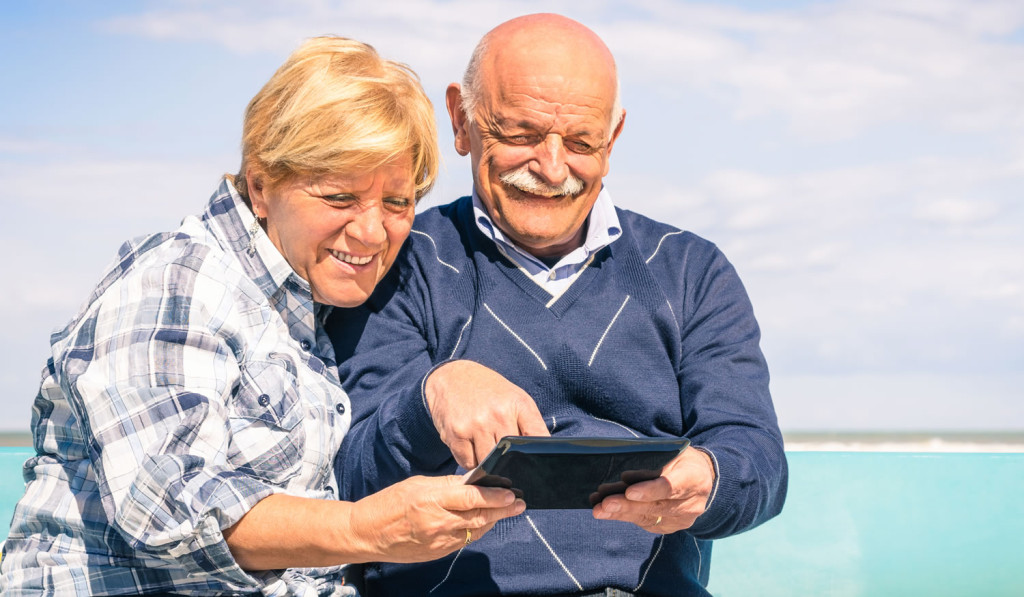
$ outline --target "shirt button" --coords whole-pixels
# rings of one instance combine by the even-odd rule
[[[266,406],[270,403],[270,399],[269,395],[265,394],[261,394],[258,398],[257,400],[260,405],[265,407]]]
[[[346,406],[342,403],[337,403],[336,407],[336,411],[337,411],[339,415],[344,415],[346,411]]]
[[[301,341],[300,345],[303,351],[309,351],[311,347],[311,343],[307,340],[305,340],[305,339]]]

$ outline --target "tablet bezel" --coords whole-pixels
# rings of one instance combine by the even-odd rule
[[[469,473],[466,482],[474,485],[512,488],[530,509],[589,509],[609,495],[623,492],[629,484],[658,477],[665,465],[691,444],[687,438],[536,437],[530,436],[508,436],[501,439],[479,466]]]

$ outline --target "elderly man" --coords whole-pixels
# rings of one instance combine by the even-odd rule
[[[459,154],[472,156],[474,194],[418,216],[413,233],[389,276],[363,309],[336,311],[328,326],[337,347],[342,378],[352,398],[354,423],[336,463],[341,497],[354,500],[410,475],[447,473],[476,466],[503,435],[687,437],[693,442],[653,480],[637,483],[588,510],[533,510],[498,523],[491,532],[452,556],[426,564],[366,566],[365,581],[368,595],[706,595],[712,540],[747,530],[780,512],[785,497],[787,469],[752,307],[734,269],[714,245],[694,235],[615,207],[602,182],[624,121],[614,59],[602,41],[581,23],[546,13],[513,19],[488,32],[474,52],[462,85],[451,84],[446,99]]]

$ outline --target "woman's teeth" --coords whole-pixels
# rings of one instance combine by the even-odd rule
[[[374,255],[363,257],[359,257],[336,251],[330,250],[331,254],[337,259],[341,261],[355,265],[364,265],[372,261]]]

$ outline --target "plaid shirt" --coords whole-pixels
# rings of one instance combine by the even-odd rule
[[[262,498],[278,493],[334,500],[332,461],[350,422],[350,403],[338,380],[333,349],[321,326],[329,308],[314,304],[308,283],[297,275],[261,230],[252,252],[247,231],[255,218],[232,186],[224,180],[201,216],[186,218],[179,229],[126,242],[79,314],[51,339],[52,350],[33,409],[35,456],[25,463],[26,494],[17,505],[0,568],[0,594],[108,595],[166,591],[183,594],[348,595],[355,592],[340,582],[341,567],[249,573],[238,567],[220,531],[234,524]]]

